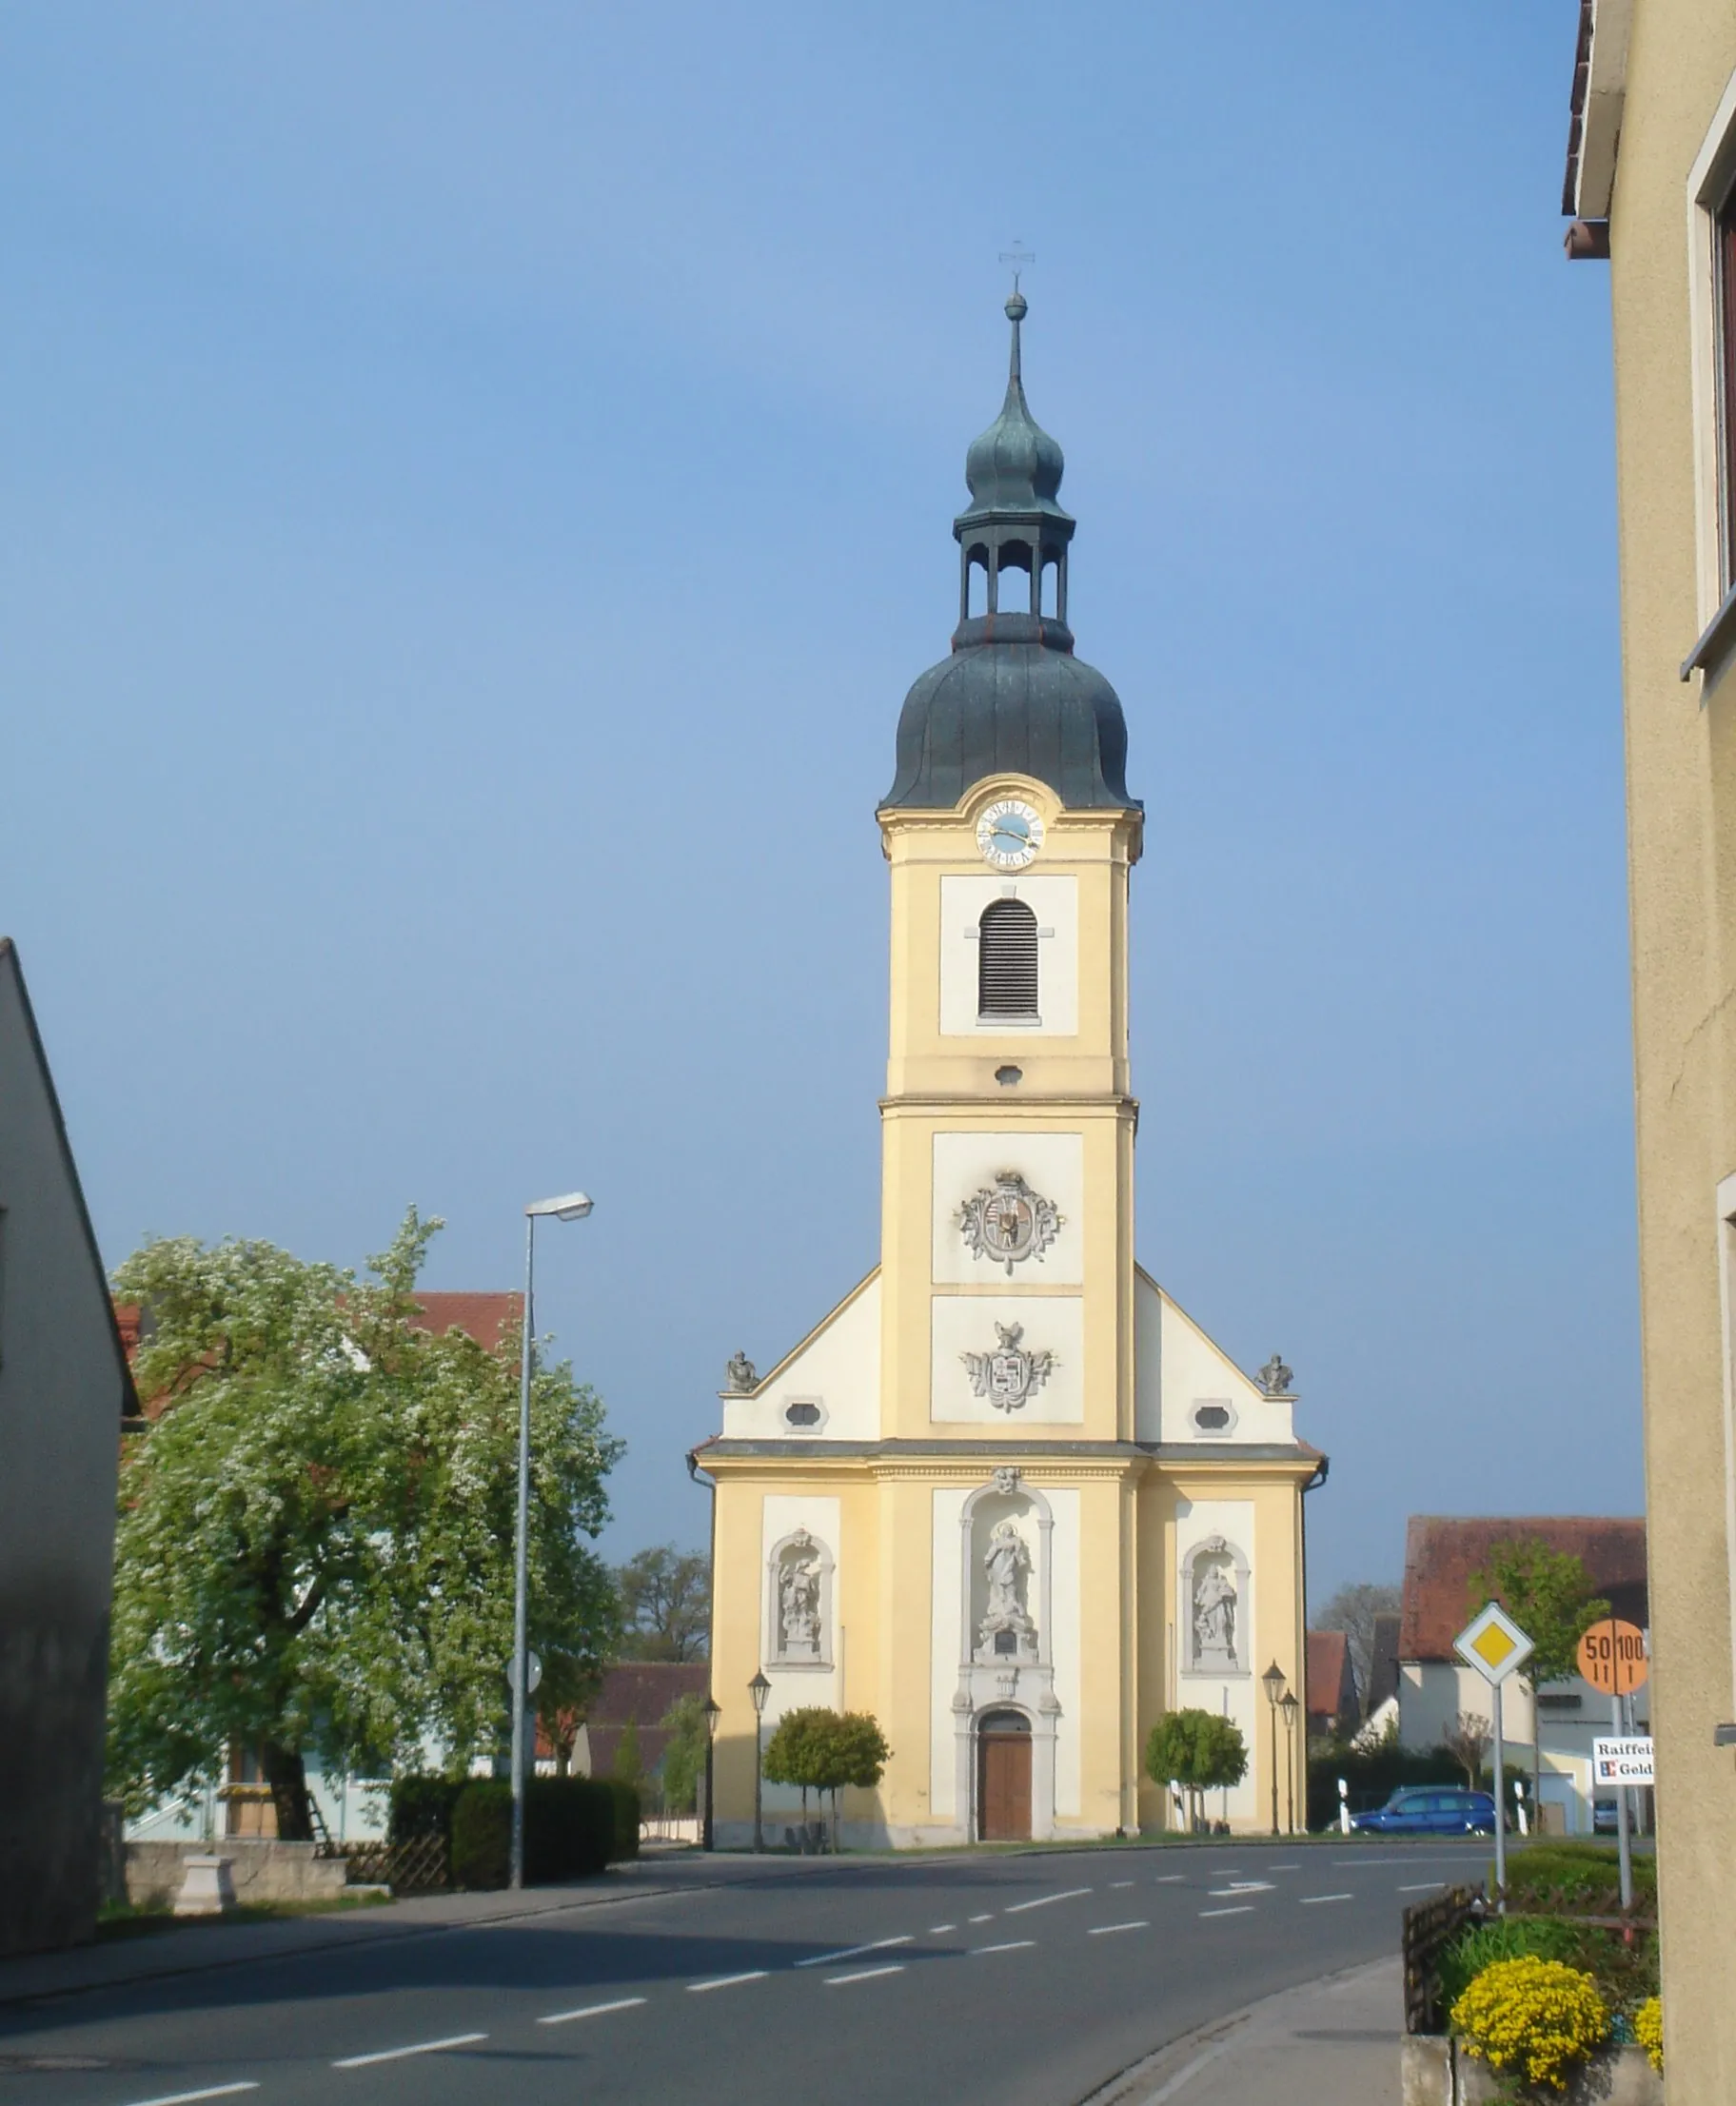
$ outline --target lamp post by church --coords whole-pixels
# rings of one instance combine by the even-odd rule
[[[1260,1678],[1268,1699],[1271,1715],[1271,1831],[1275,1838],[1280,1833],[1278,1817],[1277,1742],[1279,1706],[1287,1691],[1287,1679],[1274,1661]]]
[[[523,1316],[514,1589],[514,1638],[510,1677],[512,1695],[510,1887],[520,1889],[523,1885],[525,1714],[529,1698],[527,1622],[527,1548],[529,1485],[530,1407],[533,1360],[534,1235],[537,1219],[549,1216],[565,1222],[584,1218],[593,1210],[593,1200],[582,1191],[526,1205],[525,1279]]]
[[[1287,1692],[1280,1701],[1285,1722],[1287,1761],[1286,1782],[1287,1834],[1294,1835],[1295,1737],[1299,1701],[1293,1692]]]
[[[715,1848],[713,1805],[714,1786],[714,1747],[717,1726],[722,1711],[714,1697],[708,1693],[703,1707],[707,1737],[703,1782],[704,1788],[704,1811],[701,1837],[701,1848],[708,1853]]]
[[[748,1685],[755,1716],[755,1740],[754,1839],[752,1847],[756,1853],[763,1852],[762,1826],[762,1742],[761,1722],[766,1702],[772,1686],[762,1669],[759,1669]]]

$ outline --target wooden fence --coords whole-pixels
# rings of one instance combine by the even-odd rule
[[[331,1854],[342,1856],[346,1862],[348,1879],[351,1884],[388,1884],[395,1896],[445,1891],[451,1887],[447,1840],[442,1834],[419,1836],[398,1845],[383,1841],[352,1841],[329,1846]]]
[[[1406,2030],[1410,2036],[1441,2032],[1445,2018],[1438,2006],[1439,1987],[1437,1969],[1440,1955],[1465,1926],[1482,1919],[1487,1903],[1481,1887],[1458,1886],[1403,1912],[1403,1945]]]

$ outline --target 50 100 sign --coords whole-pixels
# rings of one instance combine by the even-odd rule
[[[1644,1634],[1639,1627],[1624,1620],[1610,1619],[1595,1624],[1580,1640],[1576,1661],[1583,1677],[1605,1695],[1627,1696],[1647,1681],[1648,1671]]]

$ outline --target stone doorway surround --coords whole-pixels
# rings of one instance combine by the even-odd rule
[[[966,1499],[959,1517],[960,1651],[959,1679],[952,1707],[955,1726],[955,1800],[962,1840],[982,1840],[978,1766],[981,1722],[987,1713],[1009,1712],[1021,1716],[1029,1725],[1029,1840],[1051,1840],[1055,1834],[1056,1723],[1059,1714],[1052,1652],[1054,1514],[1042,1492],[1025,1482],[1018,1467],[1004,1465]],[[1035,1625],[1012,1655],[997,1654],[991,1643],[978,1643],[977,1597],[984,1552],[996,1527],[1009,1518],[1036,1530],[1036,1553],[1025,1584],[1030,1622]]]
[[[976,1725],[978,1795],[976,1822],[980,1840],[993,1841],[1029,1840],[1032,1835],[1032,1733],[1029,1720],[1021,1712],[1002,1709],[986,1713]]]

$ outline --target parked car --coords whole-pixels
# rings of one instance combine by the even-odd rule
[[[1444,1787],[1410,1787],[1395,1790],[1382,1807],[1351,1817],[1352,1830],[1364,1834],[1493,1835],[1497,1812],[1492,1796],[1484,1792]]]

